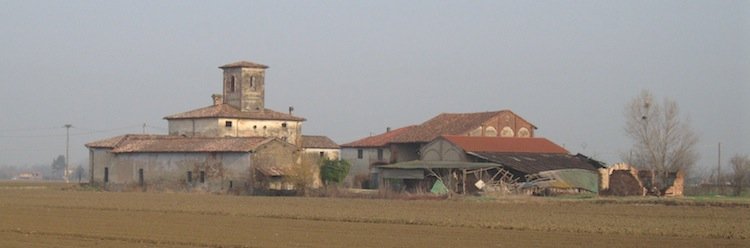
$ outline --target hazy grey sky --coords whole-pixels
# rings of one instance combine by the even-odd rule
[[[71,163],[86,163],[88,154],[83,143],[126,133],[140,133],[145,122],[149,133],[166,133],[164,116],[210,105],[210,95],[221,91],[221,72],[217,66],[243,59],[268,65],[266,96],[267,107],[281,112],[294,105],[296,115],[306,117],[303,133],[328,135],[340,144],[383,131],[387,128],[420,123],[442,112],[473,112],[510,109],[539,127],[536,134],[565,146],[568,150],[593,155],[611,164],[631,145],[623,130],[623,106],[643,89],[651,90],[658,98],[668,97],[677,101],[700,137],[701,166],[716,167],[716,144],[721,141],[724,159],[735,153],[750,153],[750,1],[201,1],[1,1],[0,18],[0,165],[49,164],[56,155],[65,153],[65,123],[71,123]]]

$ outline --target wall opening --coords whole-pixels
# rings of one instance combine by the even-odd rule
[[[187,171],[187,181],[188,183],[192,183],[192,171]]]
[[[199,178],[199,182],[201,183],[205,183],[205,171],[200,171]]]
[[[358,159],[362,159],[363,157],[363,151],[362,149],[358,149],[357,152],[357,157]]]
[[[138,171],[139,180],[139,184],[142,188],[144,185],[144,172],[143,168],[140,168]]]
[[[107,167],[105,167],[104,170],[104,183],[107,183],[109,180],[109,175],[108,177],[109,172],[109,168]]]
[[[232,127],[232,123],[233,125],[232,121],[225,121],[225,127]]]

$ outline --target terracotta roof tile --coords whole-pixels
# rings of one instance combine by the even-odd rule
[[[389,143],[396,137],[404,133],[412,131],[414,129],[418,128],[418,126],[407,126],[376,135],[357,140],[352,142],[341,145],[341,147],[382,147]]]
[[[128,136],[126,135],[119,135],[121,136],[116,136],[114,137],[96,141],[85,144],[86,147],[91,148],[113,148],[120,142]]]
[[[325,136],[324,136],[303,135],[302,138],[302,147],[305,148],[313,148],[334,149],[339,149],[339,145],[337,144],[329,138]]]
[[[560,154],[568,154],[569,152],[562,147],[544,138],[523,138],[470,136],[442,136],[448,141],[460,147],[467,152],[494,152],[517,153],[537,153]]]
[[[186,119],[209,118],[235,118],[244,119],[267,120],[277,120],[300,121],[305,121],[304,118],[294,116],[284,113],[276,112],[267,108],[262,112],[243,112],[228,104],[219,104],[193,110],[168,116],[163,118],[168,120],[175,119]]]
[[[419,126],[392,139],[391,142],[396,143],[403,143],[428,142],[442,135],[462,135],[469,132],[483,123],[500,114],[508,112],[522,120],[522,118],[509,110],[501,110],[499,111],[468,113],[443,113],[423,123]],[[533,129],[537,127],[532,125]]]
[[[168,135],[132,135],[127,135],[119,136],[87,144],[86,146],[92,148],[112,148],[112,152],[116,153],[151,152],[248,152],[273,139],[264,137],[187,137]]]
[[[257,68],[264,69],[268,68],[268,66],[261,64],[256,63],[247,61],[239,61],[232,63],[221,66],[219,68],[223,69],[230,68],[235,68],[239,67],[246,68]]]

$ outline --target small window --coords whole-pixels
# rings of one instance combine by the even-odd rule
[[[142,188],[144,185],[144,172],[143,168],[141,168],[138,170],[139,178],[139,184]]]
[[[255,87],[255,80],[256,82],[255,78],[256,79],[255,77],[251,77],[250,80],[250,87]]]
[[[205,183],[205,171],[200,171],[199,178],[199,182],[201,183]]]
[[[325,152],[321,151],[322,152],[319,152],[320,157],[324,157],[325,156]]]
[[[187,171],[187,181],[188,183],[192,183],[192,171]]]
[[[232,123],[233,125],[232,121],[226,121],[225,123],[225,127],[232,127]]]
[[[359,159],[363,159],[363,151],[362,149],[358,149],[357,152],[357,158]]]
[[[257,129],[257,125],[255,125],[254,124],[253,129]]]
[[[282,128],[286,128],[287,127],[287,123],[285,122],[281,124]]]
[[[383,160],[383,149],[377,149],[377,156],[378,160]]]
[[[235,92],[236,88],[236,78],[237,77],[233,76],[230,78],[229,87],[229,92]]]
[[[104,169],[104,180],[103,178],[104,183],[107,183],[109,180],[109,169],[110,168],[106,167]]]

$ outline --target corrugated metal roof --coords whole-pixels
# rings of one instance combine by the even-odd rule
[[[600,167],[591,163],[586,159],[578,156],[567,154],[555,154],[533,153],[509,153],[487,152],[470,152],[469,155],[473,155],[483,160],[490,162],[501,164],[506,168],[521,172],[527,174],[535,174],[544,171],[564,169],[581,169],[595,171]]]
[[[232,63],[221,66],[219,68],[223,69],[228,68],[235,68],[239,67],[246,68],[256,68],[265,69],[270,68],[267,66],[262,64],[246,61],[238,61],[233,63]]]
[[[256,112],[244,112],[228,104],[219,104],[193,110],[168,116],[163,118],[168,120],[175,119],[188,119],[211,118],[233,118],[242,119],[265,120],[277,120],[300,121],[305,121],[304,118],[294,116],[284,113],[277,112],[266,108],[264,111]]]
[[[326,136],[303,135],[302,136],[302,147],[305,148],[313,148],[334,149],[339,149],[339,145]]]
[[[467,152],[494,152],[517,153],[551,153],[568,154],[569,152],[562,147],[544,138],[524,138],[469,136],[455,136],[447,135],[442,137],[455,145],[460,147]]]
[[[126,153],[143,152],[147,153],[164,152],[248,152],[252,151],[261,145],[275,138],[257,137],[187,137],[168,135],[124,135],[93,142],[85,146],[92,148],[111,148],[113,153]]]

